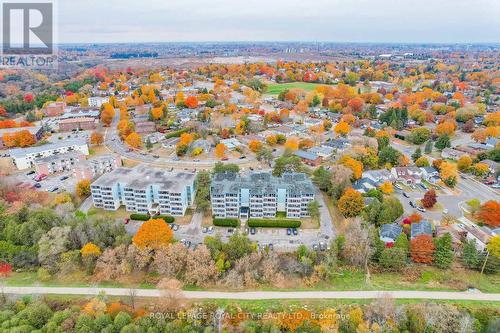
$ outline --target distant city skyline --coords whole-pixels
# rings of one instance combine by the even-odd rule
[[[417,2],[402,0],[317,0],[312,3],[302,0],[249,0],[245,1],[213,0],[207,3],[199,0],[174,1],[170,0],[129,1],[108,0],[61,0],[56,2],[58,14],[58,43],[175,42],[236,41],[370,42],[381,43],[500,43],[500,1],[496,0],[421,0]]]

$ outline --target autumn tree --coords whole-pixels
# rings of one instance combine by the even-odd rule
[[[35,136],[31,134],[28,130],[22,130],[12,133],[5,133],[2,138],[5,145],[6,146],[10,148],[11,147],[22,147],[20,148],[28,147],[32,145],[36,142]]]
[[[434,189],[429,189],[424,195],[423,199],[421,200],[422,204],[425,208],[431,208],[435,205],[437,201],[437,197],[436,193]]]
[[[364,200],[361,194],[357,191],[349,187],[340,198],[338,202],[338,207],[340,211],[344,217],[354,217],[359,215],[363,211],[364,205]]]
[[[458,178],[458,174],[457,167],[454,163],[446,162],[448,161],[444,161],[440,164],[439,168],[440,172],[440,176],[444,183],[450,187],[454,187],[456,185]]]
[[[458,159],[457,164],[458,170],[460,170],[462,172],[468,172],[472,164],[472,160],[470,156],[468,155],[463,155]]]
[[[500,227],[500,203],[494,200],[490,200],[482,204],[478,212],[478,217],[483,223],[488,225],[492,227]]]
[[[92,132],[90,138],[90,143],[94,145],[102,145],[104,141],[104,139],[103,135],[98,132]]]
[[[220,159],[224,158],[226,154],[227,148],[223,143],[219,143],[215,148],[215,156]]]
[[[339,160],[339,164],[340,163],[353,171],[353,178],[356,179],[360,179],[362,175],[363,171],[363,163],[354,159],[350,156],[349,155],[345,155]]]
[[[151,220],[144,222],[134,236],[132,240],[134,245],[140,249],[148,248],[156,250],[169,245],[172,241],[173,237],[173,232],[169,225],[162,219],[151,219]]]
[[[142,140],[141,136],[137,133],[135,132],[133,132],[129,134],[125,139],[126,144],[134,148],[140,148],[142,145]]]
[[[193,109],[197,108],[198,106],[198,100],[196,96],[190,96],[185,100],[185,104],[188,108]]]
[[[262,147],[262,143],[259,141],[255,140],[251,140],[248,145],[249,149],[253,152],[255,153],[259,151]]]
[[[285,149],[289,149],[293,151],[298,150],[299,148],[299,142],[297,138],[295,137],[291,137],[289,138],[288,138],[284,145]]]
[[[340,121],[334,128],[334,130],[338,137],[339,136],[343,136],[343,137],[347,136],[350,131],[350,127],[348,123],[344,121]]]
[[[490,254],[496,258],[500,259],[500,235],[494,235],[490,240],[490,241],[487,246],[487,249]]]
[[[387,181],[380,185],[380,189],[382,192],[383,193],[387,195],[393,193],[394,190],[393,189],[392,183],[389,181]]]
[[[479,163],[474,164],[471,168],[472,172],[475,176],[481,177],[487,175],[489,172],[489,168],[488,164],[479,162]]]
[[[431,235],[419,235],[411,240],[410,245],[410,254],[413,261],[417,263],[425,263],[429,264],[432,263],[435,249],[435,246]]]
[[[81,197],[85,197],[89,196],[91,192],[90,189],[90,180],[86,179],[83,179],[76,184],[76,194]]]
[[[113,118],[115,115],[115,111],[114,107],[110,104],[108,103],[104,103],[102,106],[102,110],[100,115],[100,119],[101,123],[105,126],[110,126],[110,125],[112,122]]]
[[[415,165],[418,167],[426,167],[430,166],[430,164],[427,158],[428,157],[422,156],[415,161]]]

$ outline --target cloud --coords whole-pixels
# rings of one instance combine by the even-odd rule
[[[58,33],[60,42],[77,42],[186,41],[299,40],[306,41],[377,42],[500,42],[500,0],[422,0],[418,1],[402,0],[318,0],[314,1],[298,0],[155,0],[131,1],[105,0],[59,0],[58,5]]]

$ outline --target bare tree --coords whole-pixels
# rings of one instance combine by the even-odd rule
[[[349,219],[344,233],[345,242],[342,255],[345,261],[354,266],[365,269],[367,282],[370,283],[370,274],[368,264],[370,258],[373,254],[374,250],[372,246],[371,234],[370,230],[371,226],[364,225],[364,224],[360,218]]]
[[[184,304],[184,298],[181,289],[183,284],[177,279],[164,278],[157,284],[157,288],[160,292],[160,304],[163,309],[169,311],[176,311],[180,309]]]

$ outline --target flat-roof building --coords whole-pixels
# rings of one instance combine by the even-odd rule
[[[161,169],[154,168],[144,165],[140,165],[134,168],[125,168],[121,167],[103,175],[91,184],[91,189],[94,206],[98,208],[102,208],[106,210],[117,210],[120,206],[125,205],[127,211],[131,211],[141,213],[149,213],[153,215],[157,213],[175,216],[183,216],[187,208],[193,204],[195,193],[195,174],[187,172],[171,172]]]
[[[280,177],[276,177],[269,173],[262,173],[253,173],[244,177],[234,173],[222,173],[214,175],[211,185],[210,192],[212,208],[212,212],[215,217],[222,218],[230,217],[235,218],[266,218],[275,217],[277,212],[285,212],[288,218],[299,218],[309,216],[308,204],[315,199],[315,188],[310,179],[304,173],[287,173]]]
[[[63,140],[63,141],[25,148],[18,148],[9,150],[9,153],[14,163],[19,170],[21,170],[33,167],[36,160],[55,155],[71,152],[78,152],[84,155],[89,155],[88,146],[86,142],[82,142],[82,140]]]

